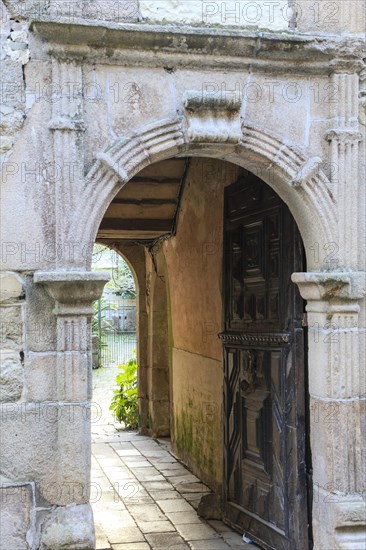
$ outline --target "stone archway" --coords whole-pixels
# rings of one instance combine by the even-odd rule
[[[202,98],[190,93],[185,97],[186,116],[156,122],[116,141],[104,151],[97,154],[97,160],[90,171],[68,233],[81,239],[86,235],[93,239],[102,215],[115,194],[132,176],[151,163],[176,156],[205,156],[223,159],[252,170],[271,186],[288,205],[299,227],[307,254],[309,274],[294,274],[293,279],[300,287],[303,297],[308,300],[309,346],[309,372],[312,411],[323,411],[331,394],[336,408],[339,391],[334,397],[327,384],[321,389],[317,386],[319,365],[319,348],[315,333],[320,331],[326,343],[322,348],[320,361],[330,369],[332,364],[341,365],[345,358],[343,345],[340,341],[335,347],[327,338],[335,323],[339,333],[353,350],[357,368],[357,336],[350,334],[349,329],[358,325],[358,303],[364,294],[362,274],[343,273],[318,273],[330,266],[313,261],[310,252],[315,242],[320,247],[337,240],[337,208],[333,186],[321,169],[321,159],[308,154],[301,148],[276,135],[239,120],[239,105],[217,101],[203,105]],[[344,542],[348,536],[347,519],[337,511],[329,518],[329,510],[320,505],[330,492],[336,491],[342,495],[349,510],[358,510],[360,505],[359,496],[350,500],[348,493],[355,491],[357,483],[354,472],[351,486],[345,469],[349,468],[346,447],[342,445],[342,458],[332,459],[337,446],[335,434],[330,434],[327,426],[317,421],[311,425],[312,438],[311,443],[314,460],[314,482],[317,492],[317,500],[314,504],[314,541],[326,540],[335,531]],[[354,427],[352,433],[357,434],[357,409],[347,412]],[[360,448],[355,444],[354,454],[359,465]],[[323,446],[324,439],[331,451],[326,451]],[[320,518],[327,517],[326,525]],[[324,466],[332,463],[331,470]]]
[[[224,159],[253,171],[269,184],[288,205],[299,227],[307,251],[309,273],[295,274],[292,279],[300,286],[303,297],[308,300],[308,312],[311,337],[309,341],[309,376],[312,412],[311,441],[314,462],[314,483],[318,497],[314,505],[314,539],[321,546],[332,540],[340,547],[349,548],[363,536],[364,524],[360,491],[361,482],[358,472],[361,462],[359,403],[351,397],[357,392],[357,382],[360,378],[358,320],[359,304],[365,292],[363,274],[348,272],[318,272],[327,265],[312,260],[311,247],[315,242],[320,246],[333,241],[337,234],[336,204],[332,184],[320,168],[321,160],[282,138],[240,119],[240,105],[222,100],[202,102],[202,97],[191,93],[185,99],[186,116],[157,121],[118,140],[97,156],[97,160],[77,192],[77,207],[71,211],[70,224],[60,224],[58,235],[59,242],[70,240],[89,245],[94,242],[98,226],[109,203],[118,190],[135,174],[148,164],[175,156],[203,156]],[[89,417],[84,412],[88,398],[87,381],[83,373],[89,353],[85,340],[91,309],[91,300],[101,292],[102,279],[95,278],[87,271],[91,258],[75,257],[73,269],[67,271],[61,266],[54,272],[35,272],[34,283],[47,289],[50,296],[47,306],[51,313],[53,303],[59,330],[55,349],[59,386],[53,397],[57,401],[80,402],[78,422],[73,425],[73,447],[63,425],[59,423],[57,434],[57,457],[50,459],[57,473],[56,480],[59,487],[65,486],[64,472],[68,470],[67,487],[76,481],[72,472],[78,472],[79,491],[77,495],[57,492],[48,499],[53,506],[65,506],[72,501],[78,504],[84,525],[90,524],[87,491],[90,463]],[[342,429],[326,422],[329,403],[339,411],[339,421],[345,423]],[[336,492],[338,501],[332,510],[324,504],[330,493]],[[336,342],[328,337],[334,327],[328,323],[335,323],[340,337]],[[50,528],[60,520],[57,508],[48,521]],[[77,327],[71,338],[65,339],[65,326]],[[66,388],[62,381],[66,373],[73,377]],[[350,368],[354,373],[351,383],[346,367],[352,357]],[[12,446],[6,445],[5,456]],[[322,346],[316,345],[320,335]],[[45,485],[41,482],[41,493]]]
[[[68,237],[81,242],[94,239],[103,214],[118,190],[137,173],[149,164],[176,156],[206,156],[229,161],[253,172],[271,186],[288,205],[298,225],[307,250],[316,243],[322,244],[331,242],[336,233],[337,217],[332,184],[321,168],[322,159],[309,153],[283,137],[251,124],[240,118],[241,103],[227,100],[223,98],[203,100],[199,92],[187,92],[185,98],[186,116],[160,120],[122,137],[109,145],[106,149],[96,154],[96,161],[87,174],[68,232]],[[311,255],[308,254],[308,263],[311,270]]]

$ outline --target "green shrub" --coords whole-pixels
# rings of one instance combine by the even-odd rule
[[[138,426],[138,399],[137,376],[137,360],[134,351],[134,356],[124,365],[118,367],[122,372],[116,376],[116,382],[119,388],[114,391],[114,395],[110,407],[115,413],[116,418],[119,422],[124,424],[125,429],[136,429]]]

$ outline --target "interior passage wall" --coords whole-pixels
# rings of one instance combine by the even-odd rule
[[[173,422],[172,439],[176,451],[198,476],[214,489],[219,489],[222,481],[222,406],[223,380],[222,351],[218,333],[223,330],[222,287],[223,218],[224,187],[237,180],[238,170],[236,166],[216,160],[206,159],[192,159],[185,184],[176,237],[165,242],[163,249],[166,259],[170,291],[171,320],[173,340],[171,377]]]

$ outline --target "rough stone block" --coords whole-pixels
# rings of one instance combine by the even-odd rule
[[[154,437],[168,437],[170,434],[170,405],[169,401],[149,401],[150,423],[150,430]]]
[[[309,364],[314,366],[309,373],[309,392],[313,397],[337,399],[355,398],[365,393],[365,383],[362,379],[363,365],[359,364],[358,344],[361,336],[357,329],[346,330],[332,324],[328,325],[324,324],[326,331],[317,325],[309,330]],[[346,354],[342,353],[342,349],[349,350]]]
[[[17,274],[9,272],[2,272],[0,275],[0,302],[18,298],[21,296],[23,291],[22,282],[20,278]],[[1,113],[3,114],[3,109],[1,109]]]
[[[13,402],[19,400],[22,394],[24,379],[23,367],[17,355],[12,353],[6,353],[8,354],[0,353],[1,360],[0,365],[0,402]]]
[[[25,389],[25,399],[30,402],[54,401],[57,400],[57,374],[56,370],[57,364],[57,358],[56,353],[52,353],[42,354],[32,352],[26,355],[24,365]]]
[[[311,439],[313,474],[313,482],[331,493],[336,492],[350,493],[364,491],[365,483],[365,473],[362,463],[362,454],[363,442],[360,420],[362,416],[362,402],[352,400],[344,401],[310,399],[310,413],[312,428],[310,433]]]
[[[90,462],[91,458],[90,441],[89,409],[88,404],[70,404],[51,402],[49,403],[5,403],[0,406],[1,433],[0,461],[3,474],[15,481],[31,479],[36,483],[37,495],[37,502],[56,505],[64,505],[72,503],[83,504],[87,502],[90,485]]]
[[[287,8],[286,0],[279,0],[275,5],[272,11],[269,8],[268,3],[264,0],[257,0],[257,2],[250,2],[233,0],[229,0],[225,2],[203,2],[200,0],[191,0],[187,2],[183,0],[140,0],[141,17],[150,21],[168,21],[182,24],[205,25],[245,27],[257,27],[275,30],[285,30],[288,25],[288,17],[283,15],[283,10]]]
[[[23,342],[23,331],[22,310],[22,306],[18,305],[14,305],[1,308],[0,333],[0,344],[2,348],[13,349],[19,349]]]
[[[151,399],[156,400],[165,400],[169,399],[169,375],[168,364],[166,368],[159,368],[155,367],[151,369]]]
[[[313,502],[313,529],[316,534],[316,547],[320,550],[327,550],[331,548],[335,550],[362,550],[365,548],[366,532],[366,513],[365,502],[361,495],[354,494],[348,495],[326,491],[315,486],[313,491],[314,495]]]
[[[25,337],[28,349],[35,352],[52,351],[56,350],[56,338],[57,334],[56,323],[56,317],[53,312],[55,305],[54,301],[50,297],[45,288],[40,285],[34,284],[27,278],[26,287],[27,304],[26,321],[26,332]]]
[[[34,548],[33,543],[35,528],[34,521],[35,523],[34,509],[35,505],[34,494],[34,483],[10,483],[1,483],[0,488],[1,509],[0,518],[1,549],[8,550],[27,550]]]

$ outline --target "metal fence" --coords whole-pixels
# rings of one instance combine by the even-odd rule
[[[134,351],[136,351],[136,333],[119,333],[115,332],[105,336],[103,343],[100,349],[100,362],[102,366],[112,366],[125,364],[132,356]]]
[[[104,367],[125,364],[132,356],[137,344],[136,339],[136,306],[127,305],[121,305],[119,302],[104,301],[99,301],[96,316],[97,332],[99,336],[97,346],[99,347],[98,354],[98,361],[99,365]]]

